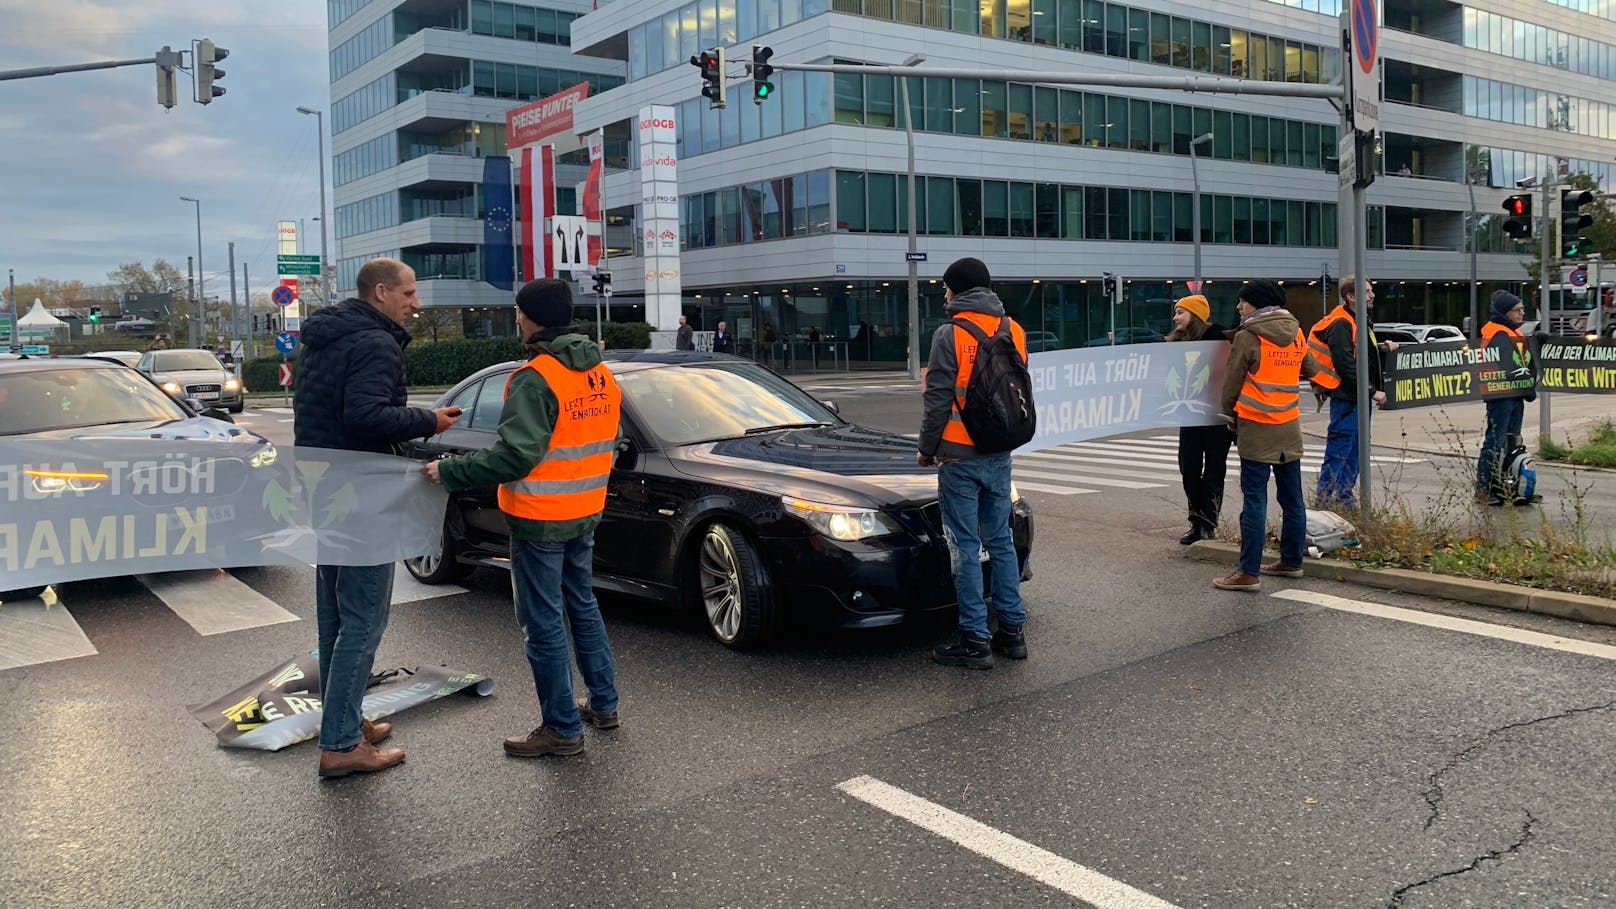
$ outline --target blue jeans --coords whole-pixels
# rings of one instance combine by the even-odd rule
[[[1282,510],[1280,562],[1289,566],[1301,566],[1306,536],[1306,520],[1299,460],[1276,465],[1241,459],[1241,482],[1244,500],[1240,520],[1241,535],[1239,568],[1242,573],[1255,576],[1260,572],[1266,532],[1266,514],[1269,476],[1272,471],[1277,489],[1277,498]]]
[[[1020,627],[1026,620],[1020,593],[1020,572],[1010,524],[1011,506],[1011,454],[945,461],[939,469],[939,500],[957,597],[959,628],[966,633],[982,636],[988,635],[981,552],[985,547],[991,563],[992,601],[1001,625]]]
[[[1486,428],[1479,459],[1476,485],[1478,490],[1485,491],[1501,490],[1498,474],[1502,468],[1501,459],[1508,454],[1508,436],[1521,434],[1524,417],[1525,401],[1522,397],[1492,399],[1486,402]]]
[[[360,742],[361,704],[371,675],[375,653],[388,622],[395,567],[392,563],[375,566],[318,566],[316,598],[322,712],[318,746],[325,750],[349,749]]]
[[[1359,478],[1359,424],[1356,401],[1331,398],[1330,403],[1330,417],[1324,454],[1317,487],[1317,498],[1321,506],[1338,505],[1347,509],[1356,509],[1355,489]]]
[[[598,714],[614,712],[618,706],[611,650],[592,584],[593,533],[562,542],[538,542],[512,538],[512,575],[517,619],[524,631],[527,656],[531,666],[544,725],[563,737],[580,736],[583,726],[573,694],[572,659],[568,652],[568,630],[578,665],[590,695],[589,707]]]

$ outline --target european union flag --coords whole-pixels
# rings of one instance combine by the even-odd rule
[[[509,291],[514,289],[515,252],[513,243],[512,218],[512,180],[511,159],[506,156],[491,156],[486,158],[482,188],[483,210],[480,214],[484,223],[483,254],[483,274],[485,280],[496,288]]]

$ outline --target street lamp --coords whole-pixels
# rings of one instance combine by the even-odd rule
[[[907,153],[907,192],[908,252],[912,254],[918,252],[917,237],[915,183],[915,150],[908,77],[899,77],[902,91],[901,99],[904,113]],[[918,379],[920,374],[920,321],[918,291],[918,264],[916,255],[908,255],[908,310],[909,338],[907,368],[909,378]],[[914,67],[926,61],[924,54],[915,54],[903,61],[902,67]]]
[[[329,276],[335,273],[329,258],[327,245],[325,173],[325,157],[323,145],[324,136],[323,115],[322,111],[300,106],[296,109],[300,114],[316,116],[317,122],[317,136],[320,200],[321,216],[317,219],[320,223],[321,235],[321,265],[320,269],[322,304],[330,303],[332,299]]]
[[[193,203],[196,212],[197,250],[196,264],[197,284],[197,296],[193,303],[193,311],[191,315],[192,330],[191,345],[198,347],[205,346],[204,334],[206,329],[205,312],[205,289],[202,254],[202,234],[200,220],[200,203],[198,199],[181,196],[180,201]]]
[[[1197,293],[1201,293],[1204,286],[1201,251],[1202,243],[1201,196],[1199,186],[1196,147],[1201,144],[1210,142],[1213,138],[1213,133],[1207,132],[1192,139],[1189,147],[1192,166],[1192,180],[1193,186],[1192,209],[1194,263],[1193,270]]]

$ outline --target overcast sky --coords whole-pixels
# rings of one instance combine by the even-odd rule
[[[209,295],[228,295],[227,241],[235,241],[237,263],[247,262],[255,292],[272,284],[277,220],[313,219],[320,212],[315,118],[296,113],[296,106],[329,109],[326,14],[323,0],[0,0],[0,70],[149,57],[165,43],[178,51],[197,38],[210,38],[231,52],[225,63],[227,95],[204,107],[194,102],[191,79],[181,72],[178,104],[167,112],[157,104],[153,65],[0,82],[0,267],[15,269],[18,282],[41,277],[98,284],[121,262],[166,259],[181,268],[197,248],[194,207],[179,196],[201,199],[203,252]],[[319,252],[318,225],[307,222],[306,252]]]

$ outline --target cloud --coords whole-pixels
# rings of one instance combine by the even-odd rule
[[[274,269],[277,219],[312,218],[319,213],[318,168],[314,122],[294,111],[298,105],[329,108],[326,7],[320,0],[238,0],[208,4],[171,0],[0,0],[0,58],[11,68],[150,57],[162,45],[188,50],[191,39],[208,37],[230,50],[221,84],[228,93],[205,107],[190,100],[190,78],[180,74],[180,103],[168,112],[156,104],[154,68],[149,65],[0,82],[0,172],[8,177],[0,223],[0,265],[23,274],[98,283],[121,262],[162,258],[181,263],[196,251],[195,209],[178,196],[202,198],[203,250],[209,274],[225,272],[227,242],[235,241],[238,259],[263,281]]]

